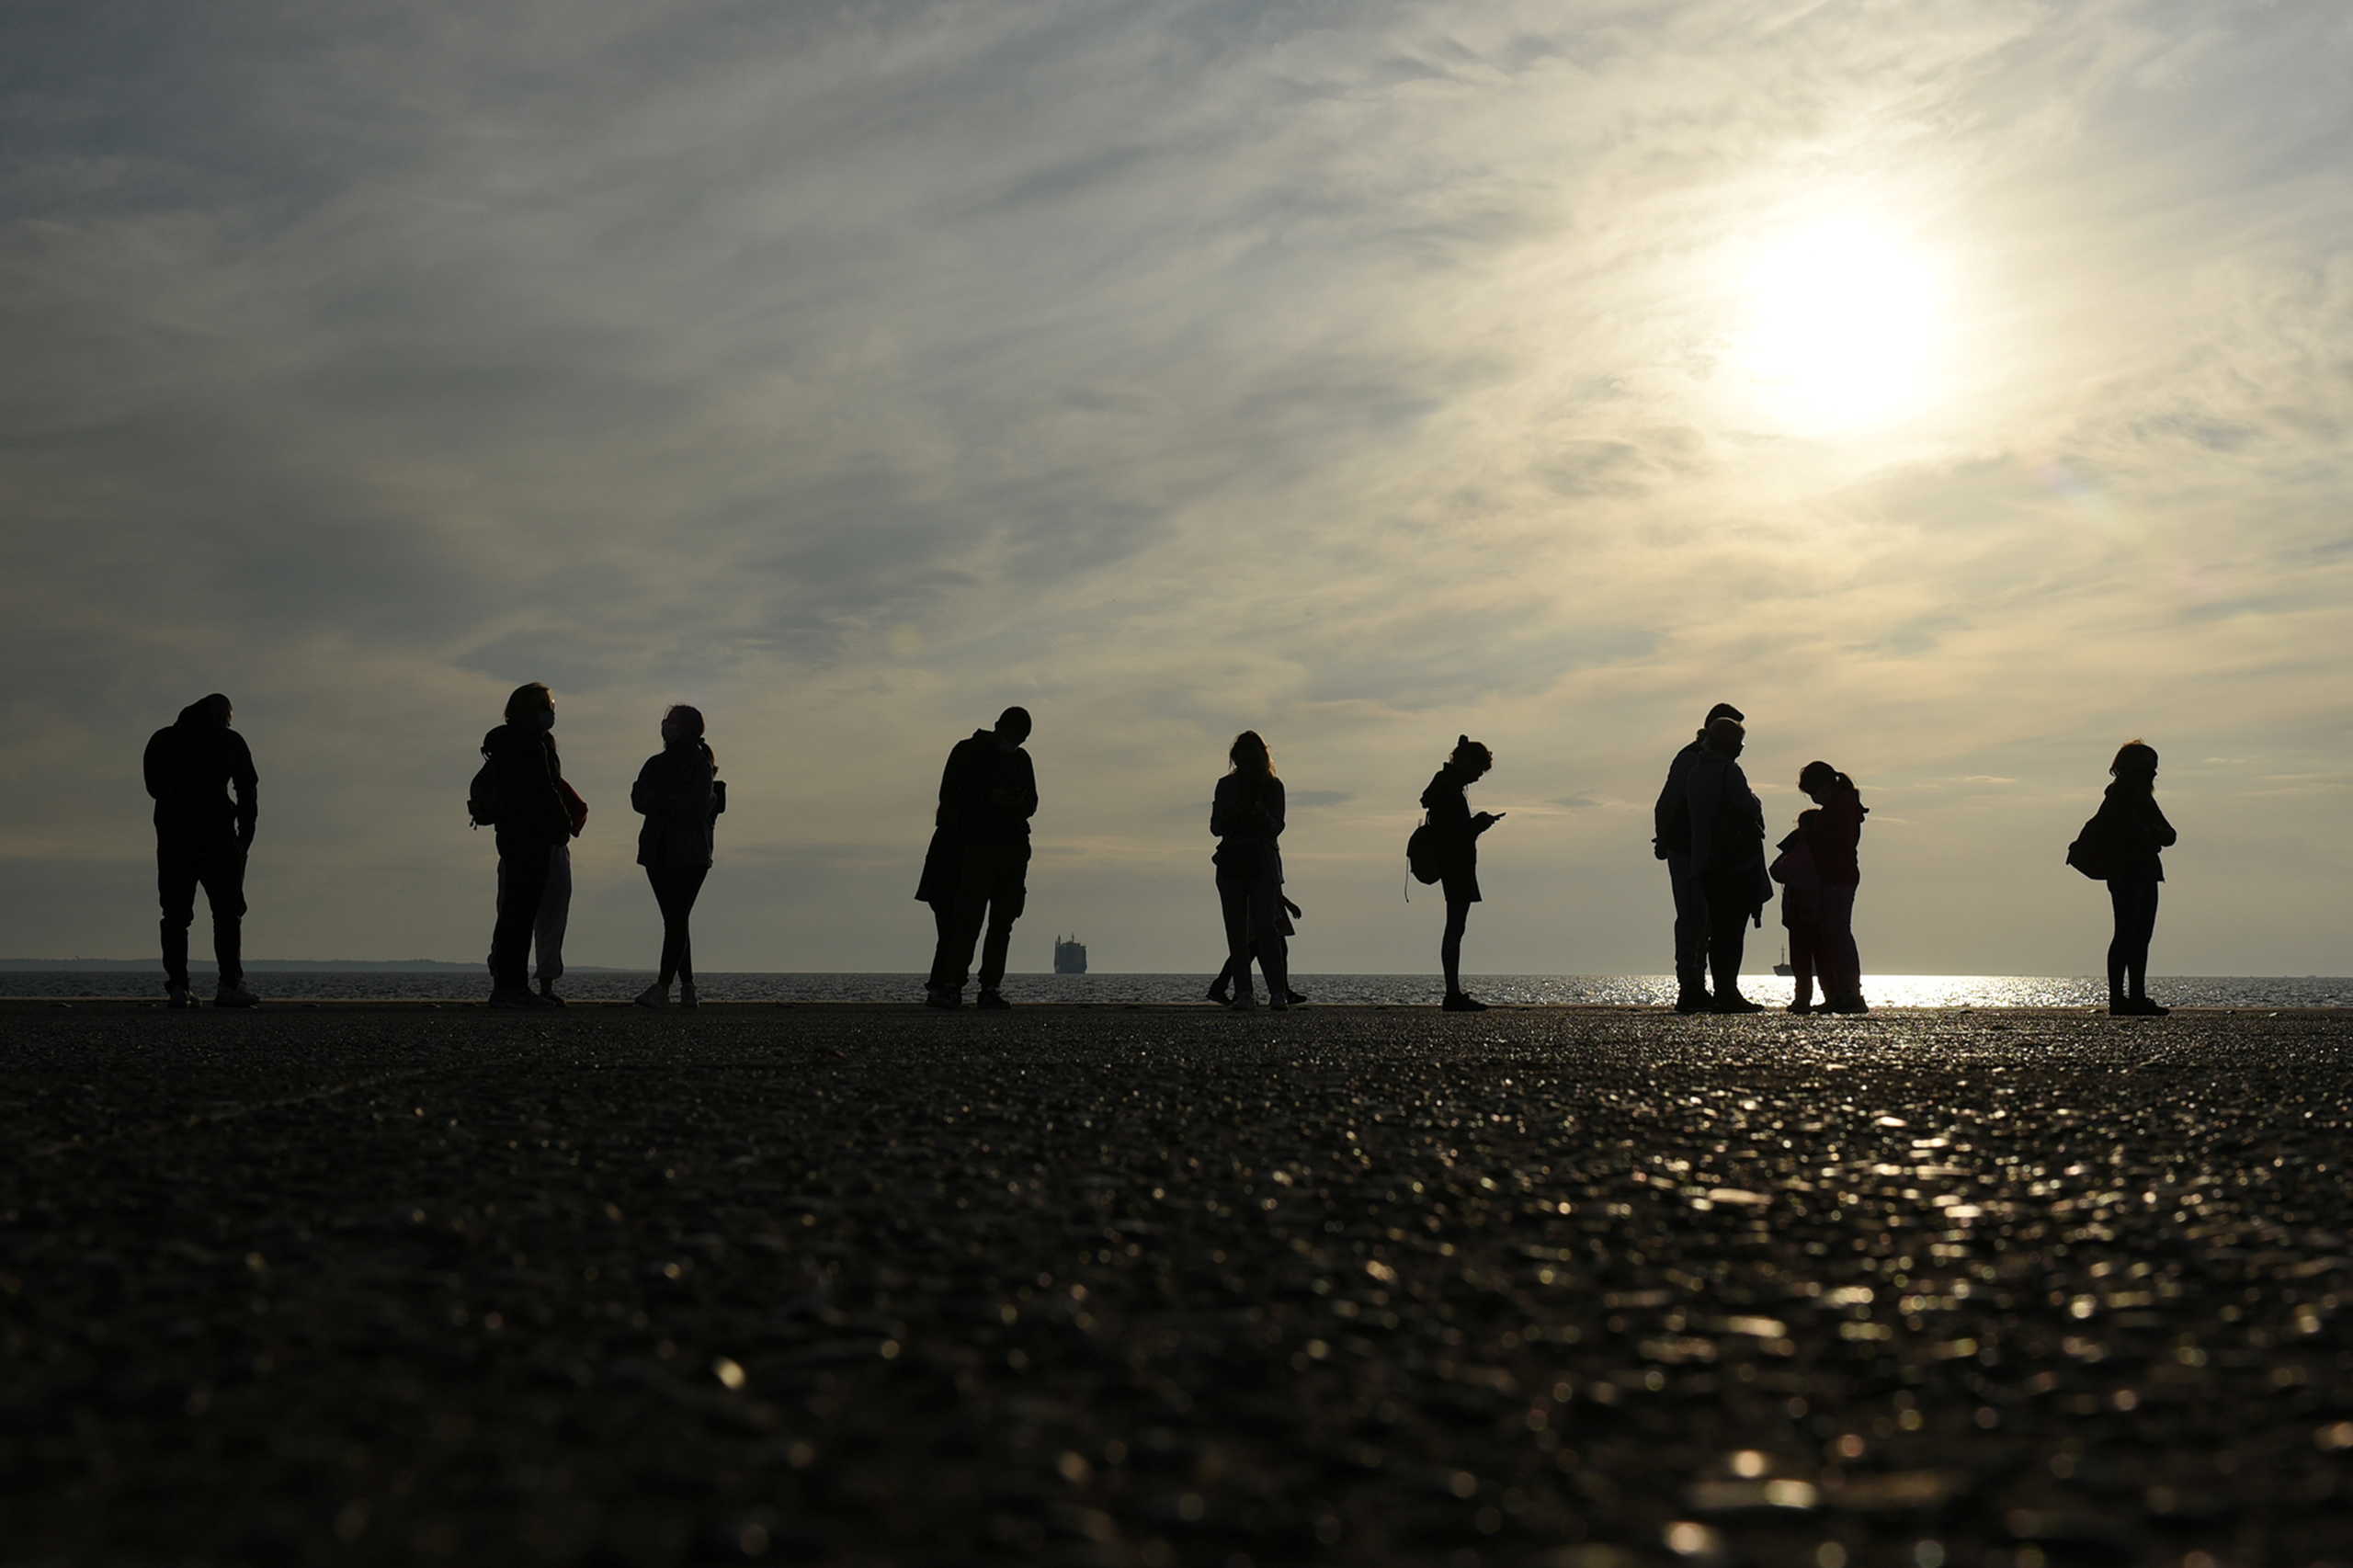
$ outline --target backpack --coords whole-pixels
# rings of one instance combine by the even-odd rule
[[[2097,813],[2086,823],[2075,841],[2067,848],[2064,862],[2089,879],[2105,882],[2110,875],[2111,842],[2108,828]]]
[[[472,827],[476,828],[485,825],[495,825],[497,821],[497,784],[493,763],[485,758],[468,786],[467,807]]]
[[[1426,818],[1414,829],[1407,841],[1406,853],[1408,867],[1414,878],[1426,885],[1439,882],[1444,875],[1442,847],[1439,833]]]

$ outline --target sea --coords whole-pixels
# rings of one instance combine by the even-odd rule
[[[2105,1006],[2105,980],[2093,977],[1889,974],[1866,976],[1865,996],[1877,1008],[2041,1008]],[[487,992],[486,975],[472,967],[272,970],[257,964],[246,983],[267,999],[292,1002],[329,1000],[480,1001]],[[770,1004],[920,1002],[925,978],[917,972],[712,972],[697,977],[704,1000]],[[1003,990],[1010,1002],[1153,1006],[1204,1002],[1211,975],[1204,973],[1008,974]],[[1466,989],[1489,1003],[1511,1006],[1663,1006],[1673,1002],[1676,982],[1668,975],[1501,974],[1466,977]],[[2353,977],[2153,977],[2150,993],[2163,1003],[2188,1006],[2273,1009],[2353,1007]],[[0,974],[0,997],[42,999],[161,997],[160,971],[129,968],[11,969]],[[1433,974],[1298,974],[1290,983],[1314,1003],[1419,1007],[1438,1002],[1442,987]],[[649,971],[578,968],[563,978],[558,994],[585,1002],[631,998],[654,978]],[[1745,994],[1768,1005],[1787,1004],[1793,992],[1790,979],[1764,973],[1743,977]],[[212,984],[209,971],[190,966],[199,995]]]

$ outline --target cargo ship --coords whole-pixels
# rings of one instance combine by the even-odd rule
[[[1087,949],[1074,937],[1065,939],[1058,936],[1054,943],[1053,972],[1062,975],[1082,975],[1087,972]]]

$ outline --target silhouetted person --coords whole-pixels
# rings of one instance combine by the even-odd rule
[[[1493,756],[1486,746],[1465,736],[1461,736],[1447,762],[1434,776],[1419,799],[1436,839],[1446,914],[1440,953],[1446,990],[1441,1007],[1450,1011],[1483,1011],[1487,1006],[1466,994],[1461,984],[1461,949],[1471,904],[1482,901],[1476,869],[1478,838],[1506,813],[1470,812],[1464,790],[1490,771]]]
[[[1718,703],[1711,709],[1694,740],[1677,753],[1654,808],[1654,856],[1667,864],[1675,912],[1674,934],[1675,965],[1678,989],[1676,1009],[1684,1014],[1706,1011],[1711,1004],[1706,983],[1710,927],[1706,897],[1691,862],[1688,787],[1688,769],[1705,750],[1707,726],[1722,718],[1742,723],[1745,716],[1728,703]]]
[[[1235,971],[1230,953],[1207,993],[1208,999],[1222,1006],[1230,1004]],[[1285,939],[1294,934],[1293,919],[1302,915],[1302,908],[1286,895],[1279,898],[1280,912],[1278,916],[1278,930]],[[1296,1006],[1309,999],[1290,985],[1286,980],[1285,1001]],[[1264,955],[1259,954],[1260,968],[1264,968]],[[1288,958],[1286,947],[1285,964]]]
[[[554,1005],[563,1005],[552,988],[564,973],[563,951],[574,887],[569,842],[554,846],[531,937],[536,961],[534,977],[540,999]],[[567,808],[571,837],[577,837],[583,831],[587,813],[586,802],[568,782],[560,776],[555,782]]]
[[[1826,1011],[1857,1015],[1869,1010],[1861,994],[1859,953],[1852,932],[1852,912],[1859,881],[1859,840],[1867,811],[1850,777],[1823,761],[1813,761],[1802,769],[1798,788],[1817,804],[1800,814],[1793,839],[1804,846],[1810,874],[1802,882],[1793,880],[1783,886],[1784,923],[1788,929],[1796,995],[1790,1011],[1802,1014],[1811,1011],[1815,974],[1819,971]]]
[[[2137,738],[2122,745],[2109,769],[2113,778],[2093,820],[2099,833],[2114,919],[2114,932],[2107,957],[2110,1013],[2124,1016],[2163,1016],[2170,1010],[2149,998],[2146,987],[2148,954],[2158,911],[2160,884],[2165,881],[2160,851],[2176,844],[2178,836],[2154,799],[2154,785],[2159,764],[2158,753]]]
[[[1030,822],[1039,806],[1033,765],[1022,746],[1031,731],[1030,714],[1017,705],[1003,710],[993,731],[977,731],[952,748],[943,770],[934,834],[915,897],[933,907],[938,938],[926,989],[926,1006],[948,1009],[959,1007],[977,942],[981,947],[978,1006],[1001,1009],[1009,1006],[1001,992],[1013,924],[1025,909]]]
[[[715,819],[725,808],[724,784],[716,779],[715,756],[704,738],[705,720],[698,709],[683,704],[670,707],[660,723],[663,749],[644,762],[631,790],[631,808],[646,818],[640,830],[637,861],[645,869],[663,918],[664,934],[656,980],[634,999],[637,1006],[654,1008],[669,1006],[669,987],[677,981],[680,1006],[699,1006],[692,965],[689,924],[691,911],[713,860]]]
[[[259,999],[244,987],[241,954],[241,921],[246,908],[242,886],[257,816],[257,779],[248,744],[232,727],[233,707],[228,697],[215,692],[181,710],[175,722],[153,734],[142,756],[145,786],[154,803],[162,945],[168,1006],[176,1009],[192,1006],[188,963],[188,934],[193,920],[195,890],[203,887],[210,910],[218,973],[216,1006],[252,1007]]]
[[[1715,984],[1708,1010],[1718,1013],[1760,1012],[1763,1006],[1741,995],[1738,983],[1746,928],[1752,920],[1761,923],[1761,910],[1773,894],[1763,852],[1765,835],[1762,809],[1736,760],[1745,746],[1745,730],[1737,721],[1720,716],[1707,726],[1701,749],[1685,770],[1686,817],[1689,827],[1691,864],[1706,903],[1709,935],[1709,960]]]
[[[1266,979],[1270,1009],[1289,1006],[1288,953],[1281,912],[1282,871],[1279,841],[1286,824],[1286,793],[1265,741],[1253,730],[1239,733],[1229,749],[1230,770],[1216,782],[1209,829],[1220,841],[1212,859],[1228,947],[1227,970],[1235,987],[1231,1006],[1239,1012],[1256,1007],[1250,967],[1255,957]]]
[[[556,712],[551,690],[536,681],[515,688],[505,707],[505,722],[486,733],[481,744],[488,773],[488,820],[494,828],[498,857],[496,916],[488,960],[493,986],[488,1005],[495,1008],[533,1008],[554,1005],[532,993],[529,982],[529,949],[553,855],[572,835],[571,813],[561,787],[561,765],[551,733]]]

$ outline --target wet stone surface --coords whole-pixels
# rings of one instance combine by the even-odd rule
[[[8,1012],[0,1070],[0,1506],[10,1560],[71,1562],[698,1562],[1874,1565],[2353,1563],[2353,1241],[2347,1020],[2328,1017],[1889,1016],[1835,1021],[1570,1012],[1026,1013],[724,1010],[669,1017],[579,1006],[555,1017],[449,1011]]]

